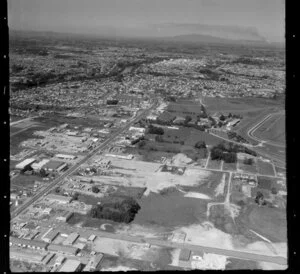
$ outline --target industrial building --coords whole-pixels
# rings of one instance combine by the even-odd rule
[[[188,261],[190,259],[191,251],[186,249],[182,249],[180,253],[179,260],[184,261]]]
[[[55,255],[54,253],[48,253],[48,255],[46,255],[46,258],[45,256],[42,262],[43,264],[47,265]]]
[[[60,269],[59,272],[79,272],[81,269],[81,262],[76,260],[68,259],[67,259]]]
[[[73,245],[77,239],[78,239],[80,235],[78,233],[74,232],[73,233],[72,232],[64,242],[65,245]]]
[[[35,162],[30,166],[34,169],[32,170],[38,171],[46,164],[51,160],[48,159],[44,159],[39,162]]]
[[[66,246],[55,244],[51,244],[46,248],[50,251],[57,253],[61,253],[69,255],[76,255],[78,253],[79,249],[75,247],[71,246]]]
[[[47,233],[47,235],[43,237],[43,240],[48,243],[49,243],[53,242],[55,238],[59,235],[59,232],[57,231],[49,231],[51,232]]]
[[[103,258],[103,254],[102,253],[98,253],[100,254],[95,255],[89,260],[88,264],[84,267],[83,271],[86,272],[94,271],[97,270],[97,269],[100,265]]]
[[[23,250],[10,250],[10,258],[18,260],[25,261],[31,263],[35,263],[40,264],[42,263],[45,256],[44,254],[34,253],[31,251],[30,253]]]
[[[66,204],[71,202],[72,198],[73,197],[68,197],[60,195],[52,194],[50,194],[46,196],[47,199],[51,201],[57,202],[62,204]]]
[[[72,155],[60,154],[56,154],[55,157],[58,158],[68,160],[73,160],[77,158],[77,156]]]
[[[131,154],[127,155],[121,155],[109,154],[105,154],[105,156],[110,157],[118,158],[122,159],[131,160],[135,157]]]
[[[16,169],[18,169],[22,170],[28,167],[37,160],[33,159],[35,158],[30,158],[26,159],[15,166]]]
[[[56,220],[64,222],[66,222],[75,214],[72,212],[66,211],[64,212],[63,212],[61,216],[56,217]]]
[[[96,238],[96,235],[93,234],[89,236],[88,241],[89,241],[93,242]]]
[[[67,164],[63,162],[57,161],[51,161],[53,160],[50,161],[43,166],[43,167],[46,171],[55,172],[59,172],[66,168],[67,166]]]
[[[101,262],[103,258],[103,254],[101,253],[98,254],[91,259],[91,270],[95,270],[99,267]]]
[[[23,238],[10,237],[10,244],[22,247],[26,247],[34,249],[42,250],[46,250],[48,243],[46,243],[39,241],[35,240],[31,240],[21,239]]]

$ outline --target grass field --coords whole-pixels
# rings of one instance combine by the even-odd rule
[[[248,260],[242,260],[234,258],[228,258],[228,263],[226,266],[226,270],[251,270],[260,269],[258,266],[257,262]]]
[[[163,138],[167,141],[173,142],[174,141],[184,141],[184,144],[190,146],[194,147],[197,142],[199,141],[203,141],[208,145],[214,145],[218,144],[222,141],[221,139],[206,132],[201,131],[193,128],[183,127],[179,127],[179,129],[169,129],[165,127],[164,128],[164,133]]]
[[[286,214],[285,210],[281,210],[274,208],[251,206],[249,210],[248,214],[246,218],[248,222],[248,227],[258,233],[264,236],[270,240],[276,242],[283,242],[287,241],[287,225]]]
[[[62,124],[67,123],[70,125],[82,127],[83,124],[85,126],[83,127],[88,127],[103,128],[103,127],[99,118],[97,119],[88,119],[85,117],[80,118],[76,117],[68,117],[60,114],[54,113],[53,114],[49,114],[46,116],[36,118],[35,120],[45,124],[50,127],[57,126]]]
[[[286,169],[275,166],[275,169],[278,177],[281,173],[283,176],[286,176]]]
[[[11,182],[12,185],[21,186],[30,186],[34,184],[34,181],[41,181],[41,177],[40,176],[32,175],[25,175],[19,174],[21,175],[16,176]]]
[[[224,162],[223,166],[223,170],[226,171],[236,171],[237,167],[237,163],[228,163]]]
[[[145,193],[146,188],[130,187],[126,187],[120,186],[115,192],[110,195],[111,196],[120,196],[131,197],[135,199],[140,199],[143,195],[144,191]]]
[[[86,215],[83,215],[78,213],[74,213],[74,215],[68,220],[68,224],[73,225],[75,225],[81,223],[83,227],[88,227],[95,228],[99,229],[103,224],[111,224],[107,226],[105,226],[105,230],[109,232],[114,232],[114,226],[116,226],[119,224],[110,220],[106,220],[102,219],[92,218]]]
[[[49,128],[43,125],[39,125],[41,126],[35,126],[21,132],[11,137],[10,138],[10,154],[13,155],[21,151],[24,148],[19,147],[19,144],[23,141],[32,138],[34,138],[38,139],[43,137],[35,136],[33,134],[34,132],[40,130],[46,130]]]
[[[221,168],[221,166],[222,162],[217,160],[213,160],[210,158],[208,162],[207,168],[212,169],[220,170]]]
[[[264,140],[268,140],[276,143],[283,144],[285,143],[285,115],[283,114],[277,114],[275,115],[274,115],[269,119],[264,122],[253,134],[257,137]]]
[[[264,175],[268,175],[275,176],[273,167],[271,163],[265,162],[262,161],[258,159],[257,162],[257,167],[258,173]]]
[[[255,163],[251,164],[253,165],[248,165],[243,163],[243,160],[238,160],[238,168],[243,171],[247,173],[257,173],[257,168]]]
[[[245,98],[225,98],[207,97],[203,97],[203,103],[205,104],[206,108],[210,112],[225,112],[223,113],[230,112],[246,112],[254,110],[277,107],[284,109],[284,103],[280,100],[276,100],[260,98],[247,97]]]
[[[182,193],[175,191],[171,193],[166,195],[162,195],[153,193],[147,196],[142,198],[139,202],[141,208],[134,220],[133,223],[143,225],[156,225],[163,226],[166,228],[172,228],[178,226],[183,226],[192,224],[201,221],[205,221],[206,206],[206,202],[200,199],[194,199],[183,197]]]
[[[273,178],[261,176],[258,176],[258,186],[263,189],[270,190],[271,190],[272,187],[276,187],[279,190],[286,190],[286,186],[284,182],[285,182],[284,180],[280,180]],[[278,181],[282,181],[283,182],[282,184],[278,183]]]

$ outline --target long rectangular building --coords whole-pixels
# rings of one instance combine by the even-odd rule
[[[29,158],[27,159],[26,159],[15,166],[16,169],[21,169],[21,170],[30,165],[36,161],[34,158]]]
[[[66,246],[55,244],[50,244],[47,249],[50,251],[55,252],[71,255],[76,255],[79,250],[78,248],[71,246]]]
[[[31,248],[33,249],[46,250],[48,243],[43,242],[35,240],[28,240],[20,238],[12,237],[10,237],[10,243],[11,245],[15,245],[25,247]]]
[[[52,194],[50,194],[45,197],[49,200],[56,201],[56,202],[66,204],[71,202],[72,198],[73,197],[68,197],[60,195]]]
[[[80,235],[78,233],[74,232],[73,234],[72,232],[64,242],[64,244],[69,245],[71,245],[77,240]]]

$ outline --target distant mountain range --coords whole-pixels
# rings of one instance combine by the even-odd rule
[[[166,41],[178,42],[189,43],[204,43],[208,44],[212,43],[225,44],[231,44],[260,45],[264,46],[262,45],[274,44],[272,43],[268,43],[267,41],[263,40],[253,40],[233,39],[227,39],[213,36],[209,35],[193,34],[187,34],[183,35],[179,35],[171,37],[159,38],[160,39]]]
[[[152,31],[151,36],[139,35],[131,35],[127,32],[116,32],[116,34],[101,33],[97,34],[83,33],[85,34],[77,33],[67,33],[48,31],[26,31],[14,30],[10,29],[10,38],[16,37],[37,36],[48,38],[53,37],[58,37],[71,38],[72,36],[101,37],[109,39],[117,38],[124,39],[131,39],[129,38],[166,42],[184,43],[201,44],[224,44],[262,46],[271,46],[283,48],[285,47],[285,43],[275,42],[269,42],[262,38],[258,39],[250,39],[251,37],[244,35],[243,36],[248,39],[233,39],[220,37],[212,35],[201,34],[195,33],[176,35],[172,35],[172,31],[165,35],[159,34],[161,35],[156,35]]]

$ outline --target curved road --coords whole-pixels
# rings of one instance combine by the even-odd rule
[[[283,145],[270,141],[264,140],[259,138],[254,135],[255,131],[274,115],[282,114],[285,112],[279,112],[277,113],[272,113],[268,115],[263,119],[255,125],[248,130],[247,133],[248,136],[256,141],[263,143],[266,143],[276,147],[285,148],[285,145]]]

